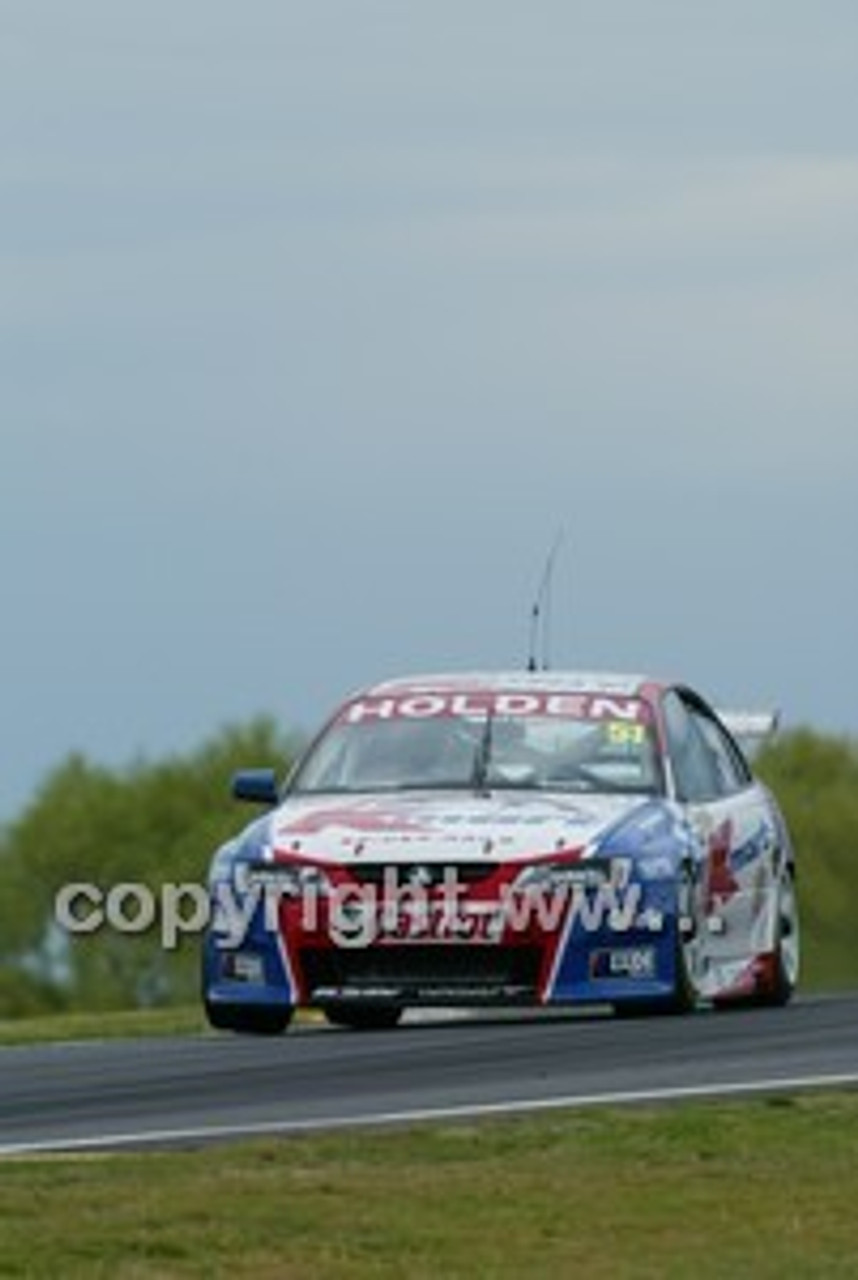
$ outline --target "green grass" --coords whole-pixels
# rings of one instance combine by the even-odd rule
[[[201,1005],[193,1006],[172,1006],[157,1009],[56,1013],[0,1021],[0,1046],[98,1039],[121,1039],[161,1036],[197,1035],[210,1029]],[[299,1024],[321,1023],[323,1019],[320,1013],[310,1010],[297,1010],[295,1022]]]
[[[853,1277],[858,1261],[858,1094],[842,1093],[724,1104],[708,1103],[649,1109],[572,1112],[543,1117],[256,1142],[176,1153],[20,1158],[0,1162],[0,1275],[135,1278],[197,1276],[314,1278],[583,1276],[593,1280],[621,1277],[772,1277]]]
[[[197,1034],[207,1026],[201,1006],[185,1006],[148,1010],[136,1010],[105,1012],[54,1013],[7,1020],[0,1019],[0,1046],[5,1045],[88,1039],[105,1039],[163,1035]]]

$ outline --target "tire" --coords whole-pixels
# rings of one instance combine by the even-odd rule
[[[774,944],[772,952],[762,958],[755,991],[737,997],[716,998],[712,1003],[717,1010],[726,1011],[767,1007],[771,1008],[784,1007],[791,1000],[797,984],[800,961],[800,933],[794,869],[786,864],[779,875]]]
[[[293,1009],[287,1006],[246,1006],[226,1005],[205,1002],[205,1011],[209,1023],[214,1029],[239,1033],[272,1036],[282,1034],[287,1028],[293,1016]]]
[[[667,996],[617,1002],[613,1006],[613,1011],[616,1016],[627,1019],[660,1016],[683,1016],[692,1012],[696,1005],[696,997],[690,976],[682,942],[677,938],[676,971],[676,979],[674,992]]]
[[[349,1003],[344,1002],[327,1006],[323,1009],[324,1015],[329,1023],[335,1026],[357,1030],[382,1030],[394,1028],[400,1021],[404,1011],[400,1006],[391,1004]]]
[[[674,994],[666,999],[661,1012],[674,1015],[684,1015],[693,1011],[697,1001],[696,992],[687,957],[686,945],[691,939],[684,939],[677,928],[676,945]]]
[[[681,868],[677,885],[677,907],[674,940],[674,989],[670,995],[644,999],[614,1002],[613,1009],[615,1015],[622,1018],[661,1016],[683,1016],[693,1011],[697,1002],[697,995],[689,961],[687,947],[695,940],[697,929],[693,911],[693,878],[690,866]]]
[[[775,945],[759,988],[752,999],[754,1004],[765,1007],[782,1007],[788,1004],[794,993],[797,984],[800,962],[800,932],[794,872],[792,868],[787,866],[782,871],[778,886],[777,916],[775,931]]]

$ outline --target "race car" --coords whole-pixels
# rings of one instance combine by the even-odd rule
[[[203,943],[202,979],[205,1013],[214,1028],[271,1034],[283,1031],[298,1008],[316,1008],[336,1025],[362,1029],[392,1027],[410,1007],[609,1006],[618,1014],[687,1013],[699,1004],[786,1004],[796,987],[801,953],[794,850],[776,799],[754,775],[738,732],[756,738],[774,728],[774,714],[720,713],[687,685],[640,676],[531,670],[419,676],[384,681],[354,693],[336,710],[281,784],[272,769],[243,770],[232,779],[234,796],[264,806],[264,812],[214,854],[209,872],[210,917]]]

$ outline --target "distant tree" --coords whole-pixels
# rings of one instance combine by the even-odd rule
[[[260,718],[246,725],[227,727],[192,754],[153,763],[142,759],[118,772],[89,762],[80,754],[71,755],[48,776],[32,803],[0,839],[0,1015],[51,1006],[103,1008],[168,1003],[193,999],[197,989],[197,944],[189,938],[174,952],[163,951],[157,929],[133,936],[105,929],[87,936],[63,934],[54,923],[54,898],[64,884],[86,882],[106,890],[125,882],[141,883],[158,895],[163,883],[203,883],[210,854],[247,820],[229,796],[229,778],[238,767],[268,764],[284,774],[298,748],[296,738],[282,735],[271,720]]]
[[[757,758],[756,769],[780,800],[796,847],[798,866],[798,887],[804,938],[804,982],[815,987],[858,985],[858,741],[850,738],[824,735],[805,727],[777,736]]]

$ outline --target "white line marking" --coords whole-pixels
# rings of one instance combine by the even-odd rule
[[[67,1153],[115,1149],[132,1146],[164,1145],[304,1133],[328,1130],[378,1127],[541,1112],[553,1110],[603,1106],[654,1103],[819,1089],[858,1087],[858,1072],[818,1076],[774,1078],[753,1082],[727,1082],[552,1098],[427,1108],[345,1117],[323,1117],[312,1119],[153,1130],[78,1138],[62,1138],[0,1144],[0,1157],[54,1152]]]

